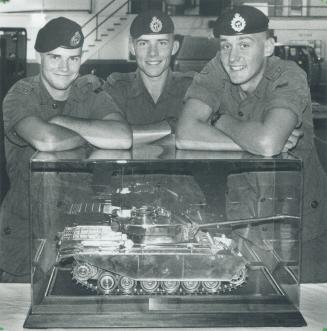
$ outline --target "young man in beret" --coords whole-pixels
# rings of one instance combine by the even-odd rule
[[[271,156],[293,148],[292,153],[304,161],[304,185],[302,247],[302,282],[321,282],[327,280],[327,183],[326,176],[321,166],[315,148],[310,93],[305,74],[294,62],[285,61],[273,56],[274,42],[268,32],[268,19],[262,12],[251,6],[239,6],[229,10],[219,17],[214,28],[214,36],[220,39],[220,51],[214,59],[208,63],[201,73],[196,75],[185,97],[186,102],[176,132],[176,148],[185,149],[229,150],[244,150],[258,155]],[[305,135],[298,141],[298,127]]]
[[[3,107],[5,134],[5,146],[8,172],[11,186],[2,204],[0,214],[0,268],[3,272],[2,281],[29,281],[29,259],[28,194],[29,160],[36,150],[50,152],[63,151],[76,148],[88,143],[99,148],[127,149],[131,147],[132,137],[131,132],[119,109],[109,95],[94,86],[94,80],[86,77],[78,77],[81,63],[82,48],[84,37],[80,26],[75,22],[63,17],[59,17],[48,22],[38,33],[35,44],[35,48],[40,58],[40,74],[20,80],[11,88],[4,100]]]
[[[134,143],[144,143],[153,141],[175,131],[176,122],[183,104],[183,99],[186,91],[192,80],[193,73],[172,72],[170,68],[171,57],[176,54],[179,48],[179,43],[174,37],[174,23],[168,15],[156,10],[151,10],[139,14],[133,21],[130,28],[129,50],[135,56],[138,68],[134,73],[114,73],[109,76],[105,85],[105,89],[113,98],[125,115],[128,122],[132,127]]]

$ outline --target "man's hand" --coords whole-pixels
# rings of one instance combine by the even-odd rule
[[[300,139],[303,135],[304,134],[302,130],[300,129],[294,129],[288,139],[284,146],[283,151],[283,152],[287,152],[295,147]]]

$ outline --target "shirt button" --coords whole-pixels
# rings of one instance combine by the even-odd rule
[[[316,208],[317,208],[319,204],[317,200],[313,200],[312,202],[311,200],[311,207],[315,209]]]
[[[52,106],[53,109],[57,109],[57,104],[55,103],[53,103]]]
[[[4,234],[7,235],[11,234],[11,228],[8,226],[4,228]]]
[[[238,114],[240,117],[243,117],[244,113],[241,111],[239,111]]]

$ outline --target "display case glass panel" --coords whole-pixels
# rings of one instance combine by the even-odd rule
[[[302,175],[302,162],[287,155],[271,158],[261,158],[245,153],[187,152],[151,147],[140,147],[130,151],[94,151],[80,150],[57,154],[37,153],[30,162],[30,216],[32,247],[32,304],[24,327],[194,327],[235,326],[302,326],[305,322],[299,311],[299,290]]]

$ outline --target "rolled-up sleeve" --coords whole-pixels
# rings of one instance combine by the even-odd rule
[[[297,116],[298,120],[298,127],[302,122],[304,112],[307,108],[307,106],[310,101],[310,92],[305,73],[297,68],[291,68],[282,73],[274,82],[272,85],[272,89],[267,97],[266,102],[266,111],[278,108],[287,109],[291,110]]]
[[[16,90],[19,90],[19,85],[17,88],[15,87],[9,91],[3,102],[3,108],[4,126],[5,134],[9,141],[17,145],[22,146],[26,146],[27,142],[18,136],[15,130],[15,126],[18,122],[26,117],[31,116],[35,116],[39,113],[38,109],[38,105],[33,102],[31,97],[27,94],[21,93]]]
[[[191,98],[200,100],[206,104],[210,106],[213,111],[217,111],[220,105],[221,100],[224,92],[224,87],[226,78],[226,74],[223,69],[217,56],[216,56],[205,66],[201,72],[195,75],[192,83],[188,89],[185,96],[184,101],[186,101]]]

